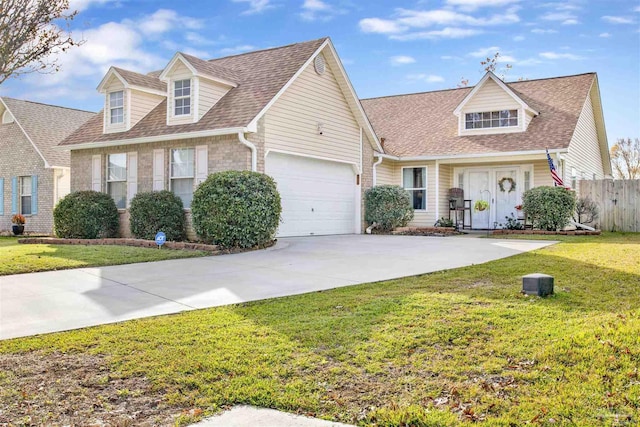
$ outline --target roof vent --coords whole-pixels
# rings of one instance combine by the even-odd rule
[[[326,66],[324,58],[322,55],[318,55],[315,59],[314,62],[314,66],[315,70],[318,75],[322,75],[325,71],[325,66]]]

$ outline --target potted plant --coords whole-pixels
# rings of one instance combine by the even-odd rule
[[[12,216],[12,230],[14,235],[22,235],[24,231],[24,225],[26,222],[26,220],[24,216],[20,214],[16,214]]]
[[[519,204],[515,206],[515,208],[517,212],[517,217],[518,219],[522,219],[524,218],[523,205],[521,204]]]
[[[486,210],[489,209],[489,204],[487,201],[483,200],[477,200],[474,205],[474,210],[477,212],[481,212]]]

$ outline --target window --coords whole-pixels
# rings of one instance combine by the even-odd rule
[[[122,153],[120,154],[111,154],[107,156],[107,193],[113,198],[118,209],[126,209],[127,184],[127,168],[126,166],[127,158],[126,154]]]
[[[499,111],[474,113],[469,113],[465,114],[465,129],[497,128],[502,127],[513,127],[518,126],[518,110],[503,110]]]
[[[110,124],[120,124],[124,123],[124,91],[117,91],[109,93],[109,102],[110,120]]]
[[[403,188],[409,192],[412,205],[415,210],[426,210],[426,167],[419,167],[417,168],[403,168]]]
[[[523,187],[524,191],[531,189],[531,172],[529,171],[524,171],[524,185]]]
[[[194,148],[185,148],[183,149],[171,149],[171,156],[170,174],[171,178],[171,191],[178,196],[182,200],[184,208],[190,208],[193,196],[194,178],[195,174],[194,169]]]
[[[571,169],[571,186],[574,190],[577,186],[577,172],[575,168],[573,166]]]
[[[191,115],[191,110],[190,108],[191,104],[191,95],[190,79],[174,81],[174,116],[187,115]]]
[[[32,176],[24,176],[19,178],[20,207],[20,213],[23,215],[32,215]]]

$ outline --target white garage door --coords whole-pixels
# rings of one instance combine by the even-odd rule
[[[355,228],[356,190],[356,178],[352,166],[348,164],[274,153],[269,153],[266,162],[266,173],[275,179],[282,201],[282,220],[278,232],[279,237],[292,236],[343,234],[353,234]]]

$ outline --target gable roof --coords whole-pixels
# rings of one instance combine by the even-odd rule
[[[475,88],[466,88],[375,98],[361,100],[364,108],[377,134],[385,140],[384,148],[386,153],[400,157],[439,156],[458,156],[478,154],[503,153],[568,148],[585,101],[596,76],[594,72],[579,75],[506,83],[508,88],[539,114],[530,123],[526,132],[463,136],[458,136],[458,118],[452,113]]]
[[[69,153],[54,149],[56,145],[93,117],[96,113],[29,101],[3,97],[0,100],[33,145],[44,161],[46,167],[70,167]]]
[[[166,92],[166,83],[159,80],[155,77],[127,70],[122,69],[117,67],[113,67],[113,68],[129,85],[142,87],[155,90],[157,91]]]
[[[116,133],[103,134],[103,120],[102,113],[98,113],[59,145],[70,146],[82,144],[130,140],[147,137],[168,137],[172,135],[223,129],[241,129],[246,127],[291,79],[306,62],[329,38],[321,39],[221,58],[208,61],[212,66],[232,70],[237,79],[238,86],[233,88],[214,105],[198,122],[171,126],[166,125],[166,115],[167,101],[163,101],[128,131]],[[160,76],[160,72],[152,72],[149,76]]]
[[[179,51],[161,73],[158,78],[164,81],[167,80],[167,75],[177,60],[182,60],[185,65],[190,68],[194,75],[206,77],[230,86],[236,87],[239,76],[233,71],[212,61],[207,61]]]
[[[486,83],[489,79],[497,84],[500,88],[517,102],[524,110],[536,115],[539,113],[529,106],[517,92],[506,84],[491,71],[487,71],[483,78],[480,80],[454,110],[454,114],[458,116],[464,107]]]

